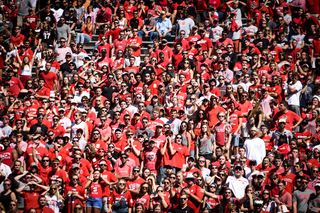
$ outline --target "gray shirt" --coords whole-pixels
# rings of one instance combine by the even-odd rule
[[[178,33],[179,31],[177,38],[178,40],[180,37],[179,38],[180,32],[182,30],[186,31],[185,32],[185,38],[188,38],[191,30],[194,25],[195,25],[194,21],[190,18],[183,18],[177,21]]]
[[[152,19],[151,21],[148,19],[144,22],[145,28],[146,31],[150,31],[152,29],[156,26],[156,21]]]
[[[81,15],[85,13],[85,7],[83,6],[79,8],[80,7],[76,6],[74,8],[76,12],[76,16],[77,20],[79,20],[81,16]]]
[[[198,137],[198,138],[196,142],[196,144],[199,150],[199,155],[201,155],[212,154],[213,150],[212,152],[212,145],[214,141],[214,138],[212,133],[209,138],[207,136],[202,138]]]
[[[61,37],[63,37],[67,40],[65,41],[68,41],[68,35],[71,34],[71,30],[69,26],[65,24],[63,25],[57,25],[56,29],[57,33],[56,31],[57,35],[57,41],[59,41]]]
[[[18,14],[16,15],[20,16],[24,16],[28,15],[28,9],[31,7],[35,8],[36,6],[36,2],[38,1],[34,0],[20,0],[20,1],[18,0],[16,4],[19,4],[18,10]]]
[[[6,127],[4,127],[0,128],[0,130],[2,133],[4,137],[8,137],[11,133],[12,131],[12,127],[8,126]]]
[[[315,192],[309,189],[308,189],[304,191],[297,190],[293,192],[293,198],[292,202],[294,203],[295,201],[297,204],[297,213],[303,213],[307,212],[308,208],[309,202],[315,198],[316,196]]]

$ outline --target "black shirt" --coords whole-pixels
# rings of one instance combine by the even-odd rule
[[[264,49],[268,49],[269,45],[270,47],[271,45],[268,39],[264,38],[260,39],[257,39],[252,42],[255,44],[255,45],[259,50],[261,53]]]
[[[137,18],[132,18],[130,21],[130,25],[132,29],[137,28],[138,28],[139,24],[139,19]]]
[[[187,206],[186,206],[183,210],[181,206],[179,206],[173,210],[173,213],[194,213],[194,211],[191,207]]]
[[[108,99],[110,101],[112,100],[112,96],[113,92],[116,92],[117,90],[116,85],[113,84],[109,86],[105,85],[102,86],[102,95]]]
[[[52,30],[41,30],[39,35],[39,39],[42,39],[42,42],[46,43],[48,45],[53,45],[53,43],[55,36],[55,32]]]
[[[232,71],[235,64],[237,61],[237,55],[234,53],[228,54],[230,53],[226,53],[222,55],[222,59],[223,59],[229,62],[229,67]]]
[[[56,22],[56,20],[53,14],[53,12],[50,12],[50,14],[43,14],[41,18],[41,22],[47,21],[49,22],[51,27],[53,27],[53,24],[57,23]]]
[[[37,130],[41,130],[42,134],[42,135],[46,135],[48,130],[48,127],[43,124],[39,125],[38,123],[33,125],[32,125],[29,132],[30,134],[34,134]]]
[[[77,20],[75,16],[71,17],[73,18],[69,17],[65,19],[65,24],[67,24],[70,28],[71,29],[73,23],[77,23]]]

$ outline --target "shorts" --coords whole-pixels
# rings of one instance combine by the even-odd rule
[[[237,134],[233,134],[231,144],[236,147],[240,146],[239,145],[240,134],[238,132]]]
[[[210,153],[212,154],[207,154],[203,155],[199,154],[199,158],[201,156],[205,158],[207,160],[211,161],[212,159],[212,155],[214,154]]]
[[[102,209],[102,198],[95,198],[89,197],[86,202],[86,206],[90,208],[90,207],[93,208]]]
[[[243,123],[241,129],[242,133],[242,137],[248,138],[249,136],[249,128],[250,124],[248,123]]]

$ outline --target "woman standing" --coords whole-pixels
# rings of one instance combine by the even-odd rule
[[[253,127],[255,127],[259,130],[262,123],[262,114],[263,116],[262,109],[260,103],[258,99],[254,99],[252,102],[253,108],[248,114],[248,120],[250,124],[250,130],[252,126]]]
[[[12,201],[16,201],[16,196],[14,192],[12,191],[11,190],[12,183],[11,180],[7,179],[6,179],[3,184],[4,190],[0,195],[0,201],[4,206],[5,212],[8,212],[10,209],[10,202]]]
[[[266,189],[264,191],[263,189],[262,195],[263,205],[264,205],[262,209],[262,211],[273,212],[274,212],[275,208],[276,208],[276,204],[275,202],[271,200],[270,191]]]
[[[17,51],[17,47],[15,47],[17,58],[19,64],[21,69],[21,74],[20,79],[24,87],[26,83],[26,82],[31,79],[32,73],[32,68],[36,55],[37,54],[33,54],[31,61],[30,60],[29,56],[27,56],[23,57],[23,61],[21,61],[21,59],[19,55],[19,52]],[[37,47],[35,51],[36,52],[38,51],[39,47]]]
[[[139,193],[134,202],[135,208],[134,206],[134,211],[137,210],[136,204],[141,203],[143,207],[144,210],[147,211],[149,210],[150,197],[151,191],[148,185],[148,183],[144,182],[146,183],[141,184],[140,188]]]
[[[191,149],[191,134],[192,133],[188,132],[188,123],[185,121],[184,120],[181,124],[180,128],[179,133],[182,137],[182,145],[184,145],[188,147],[189,153]]]
[[[88,179],[88,181],[84,188],[87,189],[90,193],[86,203],[86,213],[100,213],[102,208],[102,184],[107,185],[105,184],[109,182],[103,178],[99,170],[95,170],[93,173],[93,177],[92,179]]]
[[[130,213],[132,212],[133,202],[131,194],[128,190],[127,192],[126,184],[126,180],[124,179],[120,179],[115,190],[114,190],[110,196],[110,198],[108,201],[108,209],[112,209],[112,213]]]
[[[243,203],[241,207],[241,211],[244,212],[253,213],[254,211],[253,201],[253,197],[255,197],[254,190],[254,186],[250,184],[246,186],[245,191],[245,195],[242,199]]]
[[[85,206],[84,203],[86,195],[85,189],[82,186],[80,182],[79,177],[78,175],[72,175],[70,179],[71,180],[69,184],[69,185],[66,186],[64,193],[64,199],[66,202],[66,212],[71,213],[74,209],[77,204],[79,204],[83,207]]]
[[[195,148],[197,159],[198,161],[199,156],[203,156],[206,160],[206,167],[208,168],[210,164],[212,157],[213,152],[212,145],[213,143],[214,145],[214,139],[213,135],[212,135],[209,127],[208,124],[201,124],[201,131],[199,136],[195,144],[196,144],[196,150]]]
[[[48,191],[46,191],[41,195],[45,195],[45,196],[47,203],[47,207],[51,208],[55,213],[59,213],[63,206],[63,198],[59,193],[57,185],[54,184],[49,187]]]
[[[206,194],[205,193],[204,199],[202,205],[203,208],[207,207],[209,209],[210,213],[213,213],[218,206],[220,202],[218,202],[220,201],[211,197]],[[217,184],[213,182],[209,186],[209,193],[216,194],[217,186]]]
[[[191,79],[193,78],[193,69],[192,71],[190,63],[188,59],[185,59],[183,63],[183,69],[180,69],[178,75],[183,74],[185,75],[185,82],[183,83],[187,84],[189,84]],[[180,82],[182,83],[184,82],[182,82]]]

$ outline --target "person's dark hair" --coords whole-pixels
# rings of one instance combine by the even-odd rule
[[[288,107],[288,102],[286,101],[281,101],[280,104],[285,105],[283,106]]]

